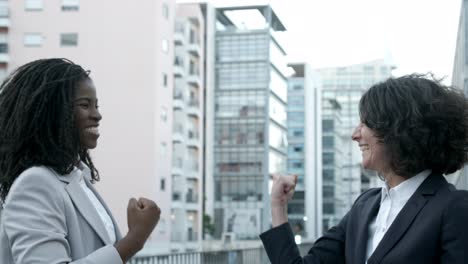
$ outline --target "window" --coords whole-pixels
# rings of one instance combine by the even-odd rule
[[[293,148],[293,152],[298,153],[303,153],[303,146],[294,146]]]
[[[324,203],[323,206],[323,213],[326,214],[333,214],[335,213],[335,209],[334,204],[330,203]]]
[[[299,91],[297,90],[303,90],[303,86],[298,84],[294,85],[293,86],[293,90]]]
[[[78,11],[79,9],[79,0],[62,0],[62,11]]]
[[[167,39],[163,39],[162,42],[162,50],[164,53],[168,53],[169,47],[168,41]]]
[[[167,87],[168,83],[168,75],[165,73],[161,74],[163,75],[162,80],[163,78],[163,87]]]
[[[170,18],[169,17],[169,8],[167,3],[163,3],[162,9],[163,17],[166,19]]]
[[[165,178],[162,178],[160,181],[160,187],[161,191],[164,191],[165,189]]]
[[[167,112],[167,108],[166,107],[162,107],[161,112],[161,121],[166,122],[167,120],[167,114],[168,116]]]
[[[42,46],[42,43],[43,39],[42,34],[38,33],[26,33],[24,36],[24,45],[28,47],[37,47]]]
[[[167,143],[165,142],[161,142],[160,147],[160,153],[161,157],[164,157],[165,158],[167,154]]]
[[[25,0],[25,10],[30,11],[39,11],[43,9],[43,1],[41,0]]]
[[[8,53],[8,43],[0,43],[0,53]]]
[[[323,172],[323,180],[326,181],[333,181],[335,177],[335,173],[334,169],[323,169],[322,174]]]
[[[323,165],[334,165],[334,153],[323,153]]]
[[[332,120],[323,120],[322,123],[322,128],[323,132],[333,132],[334,130],[334,121]]]
[[[78,34],[76,33],[62,33],[60,37],[60,43],[62,47],[67,46],[77,46],[78,44]]]
[[[322,138],[322,142],[323,148],[328,148],[326,149],[334,148],[334,136],[323,136]]]

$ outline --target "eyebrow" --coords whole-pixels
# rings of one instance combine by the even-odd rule
[[[85,100],[90,102],[94,100],[93,99],[89,97],[81,97],[73,100],[74,102],[78,101]],[[96,97],[95,101],[97,102],[98,100]]]

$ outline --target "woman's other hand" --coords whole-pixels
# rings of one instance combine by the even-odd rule
[[[160,218],[161,211],[154,201],[144,198],[140,198],[137,200],[134,198],[130,198],[127,209],[128,233],[124,238],[117,242],[115,246],[121,257],[124,263],[130,259],[134,255],[143,248],[144,244],[154,229]]]
[[[278,226],[288,221],[287,214],[287,203],[292,197],[294,193],[297,180],[297,175],[283,175],[275,174],[271,177],[273,178],[273,183],[271,191],[271,201],[272,223],[273,227]]]

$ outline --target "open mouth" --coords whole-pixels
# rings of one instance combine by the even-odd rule
[[[87,129],[86,127],[84,131],[87,133],[97,136],[99,136],[99,132],[98,127],[88,127]]]

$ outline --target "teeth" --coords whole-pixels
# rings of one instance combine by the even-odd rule
[[[369,146],[365,145],[367,146],[360,146],[360,150],[363,151],[369,150]]]
[[[97,127],[88,127],[90,128],[86,128],[85,130],[90,133],[97,135],[99,134],[99,131]]]

